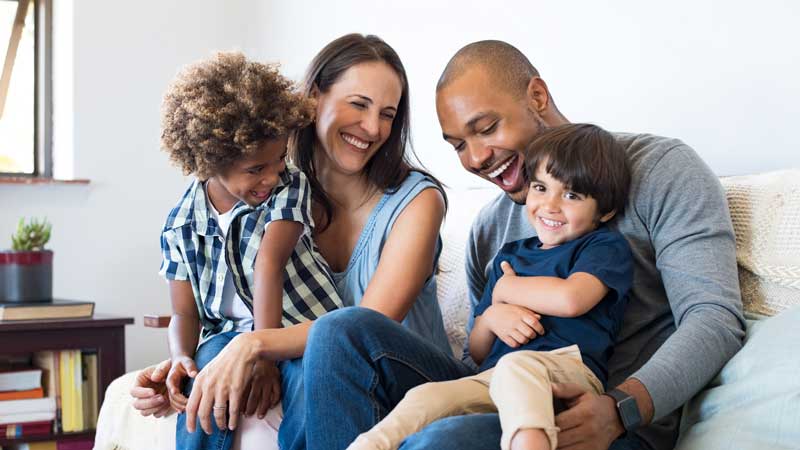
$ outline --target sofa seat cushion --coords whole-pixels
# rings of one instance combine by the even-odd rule
[[[685,407],[681,428],[681,438],[676,449],[702,449],[706,450],[725,449],[755,450],[760,449],[797,449],[800,444],[800,341],[800,306],[796,306],[773,317],[759,320],[748,319],[747,333],[744,348],[732,358],[708,387],[692,399]]]

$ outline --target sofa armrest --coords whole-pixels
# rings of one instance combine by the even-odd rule
[[[113,381],[108,388],[99,415],[94,446],[94,450],[137,450],[141,449],[164,450],[174,450],[176,446],[175,438],[177,414],[172,414],[163,418],[156,418],[152,416],[143,416],[132,405],[133,399],[129,393],[134,384],[138,370],[126,374]],[[244,418],[240,421],[240,427],[233,435],[232,450],[278,450],[277,440],[278,430],[282,417],[282,411],[280,405],[269,410],[265,418],[261,421],[255,416]]]
[[[94,449],[98,450],[175,449],[175,432],[177,413],[164,418],[144,417],[132,406],[133,400],[129,391],[133,387],[138,371],[128,373],[113,381],[107,389],[99,414],[95,439]]]
[[[169,325],[172,316],[147,315],[144,315],[144,326],[154,328],[167,328]]]

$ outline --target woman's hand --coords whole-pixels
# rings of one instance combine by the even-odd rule
[[[497,303],[489,307],[483,314],[489,328],[495,335],[507,345],[514,348],[524,345],[537,336],[545,333],[544,329],[539,321],[541,316],[523,307],[515,305],[502,303]]]
[[[252,380],[247,388],[243,397],[243,405],[242,411],[245,416],[252,416],[255,412],[259,419],[263,419],[269,409],[276,405],[279,402],[281,394],[281,385],[280,372],[275,363],[262,359],[258,359],[253,366],[253,375]]]
[[[167,387],[165,381],[168,373],[171,367],[171,360],[167,359],[158,364],[145,368],[137,374],[134,386],[130,390],[131,397],[134,397],[133,406],[136,409],[144,416],[152,415],[158,418],[167,416],[173,412],[167,397]]]
[[[188,432],[195,432],[197,418],[199,418],[201,427],[208,435],[213,431],[211,423],[212,415],[219,429],[227,428],[231,430],[236,429],[239,414],[242,408],[242,399],[244,390],[252,381],[254,374],[254,365],[259,353],[260,341],[252,332],[238,335],[211,361],[197,374],[186,407],[186,424]]]
[[[166,384],[169,396],[169,400],[172,408],[179,412],[183,412],[185,410],[187,399],[182,392],[184,379],[187,377],[194,378],[198,373],[196,365],[193,359],[187,356],[181,356],[173,359],[172,366],[166,379]]]

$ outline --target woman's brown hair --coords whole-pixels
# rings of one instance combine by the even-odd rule
[[[386,63],[395,71],[401,81],[402,91],[390,134],[386,141],[364,168],[368,182],[382,192],[390,192],[394,189],[398,188],[412,170],[421,172],[433,180],[444,194],[441,183],[432,176],[413,165],[406,155],[407,148],[417,160],[410,143],[410,123],[409,88],[406,72],[398,54],[385,42],[375,35],[348,34],[329,43],[313,59],[308,69],[302,84],[302,91],[309,96],[315,88],[322,93],[328,92],[346,70],[358,64],[378,61]],[[291,159],[307,176],[311,184],[313,200],[323,207],[324,215],[317,227],[323,231],[332,220],[333,210],[331,201],[319,182],[314,160],[314,143],[316,139],[315,125],[313,123],[292,133],[289,145],[289,154]]]

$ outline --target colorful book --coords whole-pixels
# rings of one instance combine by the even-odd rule
[[[0,401],[6,400],[29,399],[41,398],[44,397],[44,392],[43,388],[39,387],[34,389],[18,391],[10,391],[0,392]]]
[[[66,440],[58,441],[56,445],[56,450],[92,450],[94,446],[94,442],[93,439],[76,439],[74,440]]]
[[[76,430],[74,431],[82,431],[86,429],[84,421],[83,406],[83,377],[81,350],[73,350],[71,353],[71,367],[73,371],[72,387],[73,391],[72,398],[74,400],[72,412],[74,414]]]
[[[58,449],[56,441],[43,441],[41,442],[28,443],[18,446],[19,450],[56,450]]]
[[[8,400],[0,401],[0,415],[8,415],[20,413],[47,412],[51,412],[55,413],[55,399],[47,397],[43,397],[45,398],[14,400]]]
[[[33,354],[32,361],[33,365],[43,370],[42,383],[45,396],[54,398],[56,403],[56,420],[53,421],[53,433],[58,433],[60,424],[61,408],[61,401],[59,393],[59,351],[42,351]]]
[[[33,320],[71,318],[81,318],[92,317],[94,309],[94,302],[62,300],[55,300],[48,302],[34,302],[20,303],[0,302],[0,321]]]
[[[24,368],[10,369],[0,371],[0,391],[22,391],[41,388],[41,377],[42,373],[41,369],[29,367]]]
[[[5,426],[5,437],[8,439],[15,439],[23,437],[42,436],[51,434],[52,428],[52,421],[42,421],[38,422],[32,422],[11,424],[0,426],[1,431]]]
[[[72,372],[70,369],[70,350],[63,350],[59,352],[59,389],[61,401],[61,431],[66,432],[77,431],[74,427],[71,410],[72,406],[71,393],[72,393],[71,382]]]
[[[5,425],[21,423],[51,421],[55,419],[55,412],[30,412],[28,413],[18,413],[7,415],[0,415],[0,426]]]
[[[97,353],[92,351],[82,352],[82,357],[83,383],[82,387],[83,395],[83,407],[84,429],[92,429],[96,428],[98,412],[98,391],[97,358]]]

